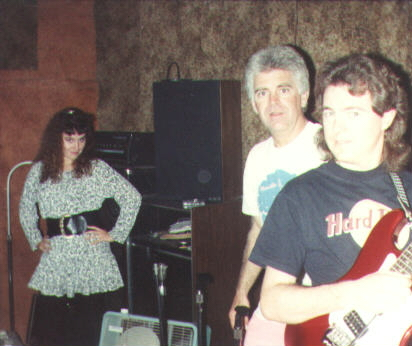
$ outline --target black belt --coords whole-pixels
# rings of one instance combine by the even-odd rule
[[[103,201],[101,208],[97,210],[89,211],[74,215],[65,215],[60,218],[55,219],[51,218],[46,218],[47,228],[47,234],[50,238],[59,235],[69,236],[78,235],[86,232],[89,226],[96,226],[108,231],[109,231],[114,227],[120,212],[119,206],[113,198],[108,198]]]

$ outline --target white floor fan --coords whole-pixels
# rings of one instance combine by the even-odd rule
[[[160,332],[159,319],[155,318],[129,314],[126,312],[109,312],[105,313],[103,320],[102,328],[99,346],[161,346],[160,339]],[[197,346],[197,328],[194,324],[169,320],[167,322],[168,327],[167,332],[168,338],[167,345],[172,346]]]

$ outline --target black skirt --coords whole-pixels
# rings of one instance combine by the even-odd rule
[[[63,297],[47,296],[40,294],[35,294],[33,302],[32,309],[27,338],[27,343],[31,346],[98,346],[100,335],[103,316],[106,311],[114,311],[118,312],[122,307],[124,288],[116,291],[103,293],[93,294],[88,296],[79,294],[72,298]]]

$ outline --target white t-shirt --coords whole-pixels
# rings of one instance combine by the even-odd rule
[[[322,125],[308,122],[300,134],[290,143],[281,147],[275,147],[272,137],[255,145],[250,151],[247,158],[244,171],[243,182],[243,200],[242,213],[257,217],[262,225],[274,199],[278,193],[287,182],[293,178],[311,169],[318,167],[323,161],[319,150],[316,143],[316,135]]]

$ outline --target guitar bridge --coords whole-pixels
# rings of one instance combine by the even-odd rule
[[[348,335],[336,327],[330,327],[326,332],[322,340],[323,344],[327,346],[346,346],[351,345],[351,344],[353,340],[352,339],[348,337]]]

